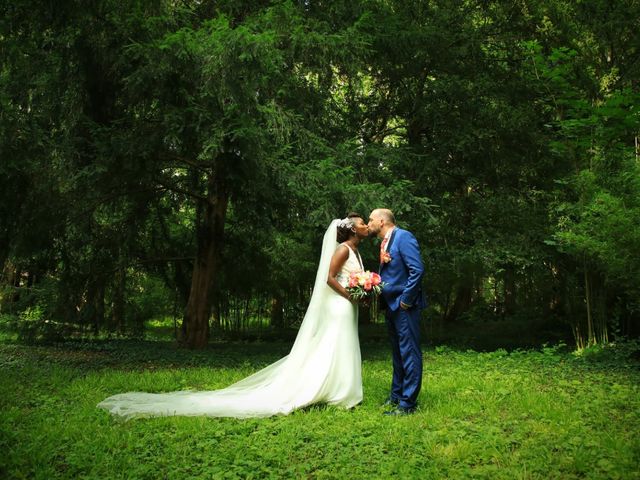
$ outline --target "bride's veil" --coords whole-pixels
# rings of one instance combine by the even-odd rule
[[[338,245],[337,238],[337,226],[341,220],[335,218],[330,224],[324,235],[319,263],[311,298],[306,312],[289,355],[227,388],[253,388],[259,385],[264,385],[275,373],[279,376],[278,380],[282,381],[284,377],[281,371],[277,371],[283,362],[288,360],[290,365],[298,365],[304,362],[306,356],[312,351],[323,338],[324,329],[329,323],[330,310],[326,308],[330,296],[335,294],[327,282],[331,260]]]
[[[333,293],[327,282],[331,260],[338,244],[337,239],[337,226],[340,221],[339,219],[334,219],[329,226],[324,235],[320,259],[311,298],[306,312],[301,325],[292,350],[295,349],[302,339],[315,336],[318,332],[318,327],[320,327],[323,319],[322,311],[322,307],[327,300],[327,296]]]
[[[143,392],[131,392],[114,395],[101,402],[98,406],[124,418],[172,415],[199,415],[245,417],[267,416],[282,412],[287,412],[296,406],[293,402],[300,398],[306,387],[300,377],[301,369],[312,370],[326,367],[328,359],[322,359],[320,367],[311,364],[317,361],[312,352],[323,351],[318,348],[324,342],[331,341],[325,335],[330,323],[330,310],[327,305],[335,294],[327,283],[330,263],[337,246],[337,226],[340,220],[336,219],[332,221],[324,235],[321,254],[311,299],[290,354],[255,373],[224,389],[211,391],[183,391],[155,394]],[[310,394],[314,393],[315,389],[310,389]]]

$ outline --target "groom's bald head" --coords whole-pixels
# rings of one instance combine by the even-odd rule
[[[370,216],[376,219],[383,219],[385,224],[391,225],[395,225],[396,223],[395,217],[392,211],[388,209],[383,208],[379,208],[372,211]]]
[[[370,236],[374,236],[383,237],[389,229],[396,225],[395,218],[391,210],[382,208],[371,211],[369,218],[368,226]]]

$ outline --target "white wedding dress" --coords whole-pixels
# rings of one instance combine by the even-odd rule
[[[311,300],[291,351],[288,355],[254,374],[224,389],[212,391],[181,391],[156,394],[152,393],[132,392],[114,395],[99,403],[98,407],[105,409],[114,415],[125,418],[168,416],[200,416],[245,418],[250,417],[266,417],[278,414],[288,414],[294,410],[316,403],[324,403],[350,408],[362,401],[361,357],[357,324],[358,313],[357,306],[335,292],[326,283],[331,258],[337,247],[336,235],[338,220],[334,220],[325,233],[321,257]],[[350,272],[362,270],[362,260],[349,248],[349,256],[337,278],[340,283],[345,286]]]

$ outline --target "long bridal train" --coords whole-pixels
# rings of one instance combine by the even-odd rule
[[[250,417],[264,417],[280,414],[287,414],[296,409],[316,403],[325,403],[350,408],[362,401],[361,358],[357,326],[357,306],[335,292],[326,284],[330,261],[338,244],[336,238],[338,220],[333,220],[324,236],[322,251],[311,300],[293,347],[288,355],[254,374],[224,389],[212,391],[184,391],[161,393],[129,392],[109,397],[97,405],[113,414],[124,418],[166,416],[201,416],[245,418]],[[348,278],[349,272],[361,270],[360,263],[352,250],[339,276]]]

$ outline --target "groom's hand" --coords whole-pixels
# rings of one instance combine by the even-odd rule
[[[405,303],[401,301],[400,304],[400,308],[403,310],[407,310],[412,307],[410,306],[412,305],[405,304]]]

